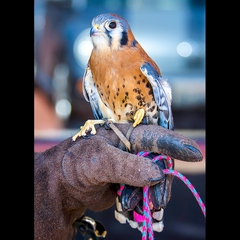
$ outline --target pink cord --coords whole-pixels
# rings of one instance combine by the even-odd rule
[[[204,204],[200,196],[197,192],[196,190],[187,178],[180,173],[174,170],[170,169],[163,169],[163,172],[166,174],[171,174],[177,177],[183,181],[191,191],[196,199],[198,203],[201,208],[202,212],[206,218],[206,209]]]
[[[149,205],[149,200],[148,191],[149,187],[145,186],[144,188],[143,186],[143,215],[142,217],[138,214],[134,212],[135,216],[136,216],[135,220],[138,221],[142,222],[142,240],[148,240],[146,239],[152,240],[154,239],[154,235],[152,227],[152,218],[151,211]],[[163,169],[164,174],[171,174],[177,177],[183,181],[191,191],[196,199],[205,217],[206,217],[206,209],[204,204],[200,196],[197,192],[194,187],[186,177],[177,171],[172,169],[173,167],[173,163],[172,159],[168,156],[163,155],[160,155],[156,156],[152,159],[154,162],[165,159],[167,161],[168,169]],[[137,153],[138,156],[147,156],[152,152],[146,152],[142,151]],[[123,190],[125,185],[123,184],[122,183],[118,192],[118,195],[121,195],[122,191]]]

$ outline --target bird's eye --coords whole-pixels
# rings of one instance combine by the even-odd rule
[[[110,26],[108,27],[112,29],[116,28],[116,23],[117,22],[113,21],[111,22],[110,22],[108,26]]]

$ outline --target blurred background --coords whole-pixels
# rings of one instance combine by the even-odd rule
[[[34,0],[34,151],[42,151],[58,143],[64,139],[74,135],[85,121],[93,118],[90,104],[86,102],[82,94],[81,83],[84,70],[91,52],[92,46],[89,34],[90,26],[92,18],[101,13],[112,12],[119,14],[128,21],[135,37],[149,55],[160,67],[163,77],[167,78],[172,87],[173,95],[172,109],[174,118],[175,130],[197,141],[204,155],[204,160],[200,163],[188,163],[176,161],[176,169],[183,173],[193,184],[205,202],[205,19],[206,6],[204,0]],[[193,239],[199,240],[205,239],[205,219],[194,197],[188,188],[179,179],[174,179],[172,197],[165,212],[165,227],[162,233],[155,233],[155,240],[176,239],[182,240]],[[137,229],[132,229],[128,224],[122,225],[114,219],[114,208],[101,213],[87,212],[90,216],[100,219],[108,231],[107,239],[141,239],[141,234]]]

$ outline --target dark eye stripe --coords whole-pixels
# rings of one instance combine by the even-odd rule
[[[108,45],[111,46],[112,44],[112,38],[110,34],[110,31],[106,31],[106,33],[108,37],[109,40]]]
[[[120,41],[121,45],[127,45],[128,41],[128,35],[126,31],[123,31],[122,33],[122,37]]]

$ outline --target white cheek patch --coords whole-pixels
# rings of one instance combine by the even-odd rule
[[[97,36],[93,36],[92,39],[92,40],[94,47],[98,49],[99,50],[104,50],[109,49],[109,41],[105,36],[101,35]]]
[[[93,35],[92,38],[92,42],[95,48],[102,51],[109,49],[113,50],[117,50],[121,47],[121,43],[122,35],[124,31],[122,26],[118,23],[118,26],[114,29],[112,29],[108,30],[103,27],[101,29],[101,33],[97,35]]]
[[[121,46],[120,42],[122,37],[122,30],[123,32],[122,28],[119,27],[115,29],[111,34],[111,48],[112,50],[116,50],[119,49],[120,45]]]

